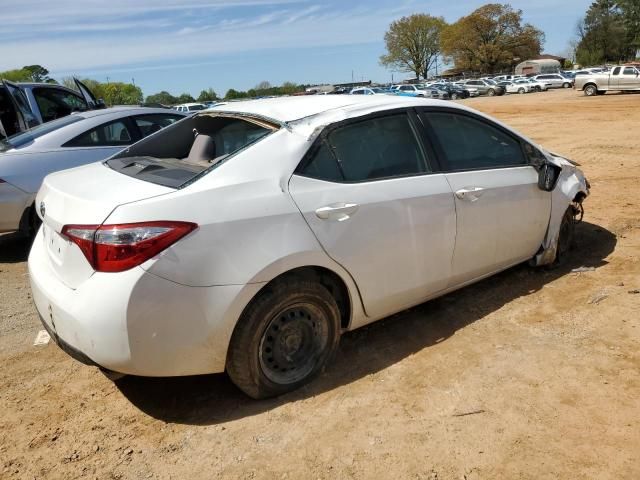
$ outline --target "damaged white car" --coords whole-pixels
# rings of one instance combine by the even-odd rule
[[[576,165],[548,152],[501,123],[468,108],[432,100],[382,96],[314,96],[238,102],[201,112],[137,143],[107,161],[47,176],[35,202],[43,223],[30,253],[29,266],[34,300],[46,328],[62,348],[78,360],[114,372],[150,376],[172,376],[227,372],[238,387],[255,399],[276,395],[298,388],[319,373],[335,353],[341,332],[352,330],[524,262],[546,265],[565,255],[590,185]]]

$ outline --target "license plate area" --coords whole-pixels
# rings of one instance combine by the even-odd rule
[[[43,225],[43,235],[46,249],[52,261],[59,265],[63,265],[70,242],[64,237],[46,224]]]

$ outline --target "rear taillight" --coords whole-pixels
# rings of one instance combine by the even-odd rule
[[[64,226],[61,233],[78,246],[94,269],[101,272],[121,272],[130,269],[143,263],[161,252],[196,228],[197,224],[186,222],[160,221],[112,225],[68,225]]]

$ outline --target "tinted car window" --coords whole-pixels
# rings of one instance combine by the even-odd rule
[[[32,90],[37,104],[42,116],[44,123],[70,114],[75,111],[87,110],[86,104],[80,97],[70,92],[56,88],[46,87],[40,87]]]
[[[162,129],[163,128],[170,125],[183,118],[182,116],[166,114],[154,114],[150,115],[144,115],[133,117],[133,119],[138,127],[143,138]]]
[[[636,74],[636,70],[634,68],[630,67],[626,67],[624,70],[624,75],[634,75]]]
[[[454,113],[430,112],[424,115],[432,129],[436,139],[444,155],[443,161],[445,170],[454,171],[495,168],[522,165],[527,163],[522,151],[520,143],[507,134],[483,121],[464,115]]]
[[[333,181],[342,181],[343,177],[338,164],[330,149],[327,144],[323,141],[311,158],[298,172],[303,175],[322,180]]]
[[[122,119],[101,125],[86,132],[80,135],[63,145],[65,147],[84,147],[128,145],[133,143],[133,136]]]
[[[423,173],[427,171],[425,159],[407,115],[401,114],[367,120],[339,128],[329,134],[328,141],[341,165],[343,176],[346,181],[361,181]]]

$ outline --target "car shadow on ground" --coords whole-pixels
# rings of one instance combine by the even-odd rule
[[[29,253],[32,242],[33,241],[21,233],[15,232],[14,233],[0,234],[0,263],[17,263],[26,261]]]
[[[116,385],[132,404],[148,415],[167,422],[197,425],[217,424],[261,413],[283,404],[311,397],[357,380],[382,370],[423,349],[446,340],[457,331],[499,309],[504,305],[520,297],[536,292],[545,285],[579,267],[600,267],[607,263],[605,259],[616,247],[616,235],[598,226],[584,222],[577,226],[578,247],[561,267],[553,269],[533,269],[525,265],[517,266],[481,282],[357,330],[343,335],[338,354],[325,373],[310,384],[292,393],[273,399],[258,401],[248,398],[234,386],[225,374],[170,378],[147,378],[128,376],[117,381]]]

